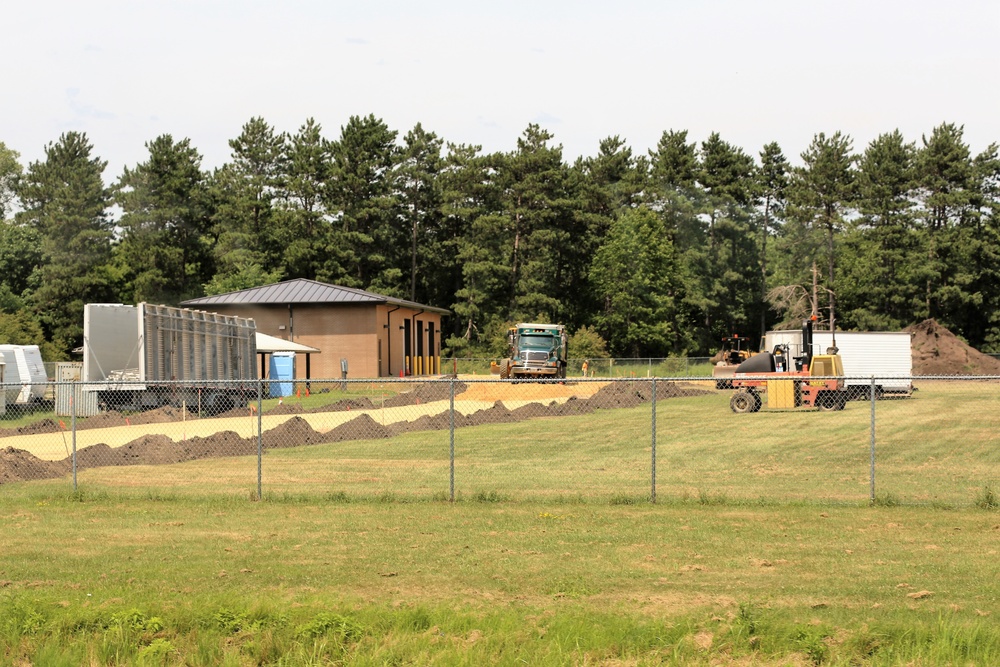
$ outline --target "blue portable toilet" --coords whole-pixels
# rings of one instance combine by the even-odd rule
[[[269,378],[271,381],[269,385],[269,393],[270,397],[279,397],[290,396],[293,392],[294,368],[295,352],[273,352],[270,358],[269,371]]]

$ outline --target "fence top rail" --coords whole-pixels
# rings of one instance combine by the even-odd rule
[[[154,383],[125,380],[99,384],[68,380],[25,383],[21,382],[1,382],[0,387],[12,388],[35,384],[56,386],[63,385],[81,386],[85,389],[116,390],[142,390],[152,386],[167,388],[190,389],[219,387],[242,390],[252,390],[260,385],[296,383],[294,384],[403,384],[459,382],[466,383],[503,383],[507,384],[526,383],[555,384],[588,383],[616,383],[660,381],[692,383],[712,383],[719,379],[708,376],[680,376],[656,375],[652,376],[586,377],[512,379],[483,375],[443,375],[439,376],[380,377],[366,378],[316,378],[233,380],[208,380],[194,384],[189,381],[162,381]],[[739,380],[780,380],[799,381],[822,380],[840,380],[870,383],[886,380],[930,381],[1000,381],[1000,375],[896,375],[890,374],[872,375],[815,376],[759,374],[739,375]]]

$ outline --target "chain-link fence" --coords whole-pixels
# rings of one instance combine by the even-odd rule
[[[4,386],[0,406],[0,493],[35,493],[57,488],[113,493],[302,498],[577,502],[818,503],[938,504],[952,506],[1000,505],[1000,401],[997,377],[749,378],[730,389],[718,389],[714,380],[682,377],[570,378],[564,381],[511,381],[461,376],[443,379],[270,381],[204,386],[120,384],[98,387],[74,383],[49,383],[44,387]]]
[[[670,357],[666,358],[571,358],[567,360],[567,376],[583,377],[586,362],[586,377],[610,378],[696,378],[712,377],[713,371],[712,357]],[[491,362],[496,362],[497,358],[442,358],[441,363],[441,371],[456,374],[491,375]]]

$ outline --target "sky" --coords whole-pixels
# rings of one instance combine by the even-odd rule
[[[550,131],[566,162],[597,154],[600,140],[617,135],[638,155],[651,150],[667,130],[688,130],[689,141],[703,141],[712,132],[756,157],[765,144],[775,140],[794,164],[818,132],[849,134],[859,152],[880,134],[899,129],[907,140],[918,142],[944,121],[964,126],[966,141],[976,154],[1000,139],[1000,5],[996,0],[773,0],[530,1],[376,0],[172,0],[35,0],[5,5],[0,33],[2,96],[0,103],[0,142],[19,152],[22,165],[44,159],[44,147],[68,131],[86,132],[97,156],[109,162],[103,178],[109,183],[148,157],[146,143],[163,134],[189,139],[203,157],[203,168],[214,169],[231,159],[229,143],[251,117],[260,116],[280,132],[294,133],[308,117],[320,122],[328,139],[336,139],[351,116],[375,115],[402,137],[418,123],[448,142],[483,146],[483,151],[512,151],[529,123]]]

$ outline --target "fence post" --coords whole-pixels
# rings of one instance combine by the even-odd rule
[[[257,445],[258,449],[257,454],[257,500],[262,501],[262,454],[263,450],[262,441],[262,379],[258,379],[257,386],[256,406],[257,426]]]
[[[72,469],[73,489],[74,493],[78,491],[77,472],[77,465],[76,412],[76,404],[75,399],[78,389],[73,385],[70,399],[71,415],[71,429],[72,451]]]
[[[657,410],[656,389],[656,378],[654,377],[652,381],[651,398],[652,403],[651,424],[651,503],[656,504],[656,414]]]
[[[870,503],[875,504],[875,477],[876,435],[876,392],[875,377],[872,375],[870,387],[870,404],[871,408],[870,429]]]
[[[454,481],[455,483],[455,380],[453,377],[450,381],[450,408],[449,412],[450,418],[449,430],[450,440],[450,448],[449,455],[450,465],[449,496],[450,502],[454,502],[455,498]]]

